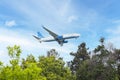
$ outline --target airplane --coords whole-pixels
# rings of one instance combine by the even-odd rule
[[[53,37],[43,37],[41,33],[39,32],[37,32],[37,36],[33,35],[33,37],[37,39],[40,43],[43,42],[48,42],[57,41],[59,45],[63,46],[64,43],[68,43],[69,42],[65,39],[77,38],[81,35],[76,33],[70,34],[59,35],[55,33],[43,26],[42,25],[43,29],[44,29]]]

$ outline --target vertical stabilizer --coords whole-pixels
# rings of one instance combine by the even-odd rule
[[[39,38],[43,38],[43,35],[39,32],[37,32],[37,35]]]

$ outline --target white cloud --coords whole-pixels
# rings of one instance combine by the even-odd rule
[[[10,20],[12,21],[7,21],[5,22],[5,26],[12,27],[16,25],[16,24],[15,20]]]
[[[0,52],[0,56],[2,56],[6,55],[6,52],[2,50]]]
[[[46,43],[42,42],[44,43],[40,43],[35,39],[33,37],[33,40],[25,39],[25,37],[19,37],[19,34],[18,37],[12,37],[4,36],[0,36],[0,43],[3,44],[5,45],[3,46],[7,46],[3,48],[5,48],[9,45],[12,46],[16,44],[16,45],[20,45],[23,52],[24,53],[26,53],[21,55],[24,55],[20,57],[23,57],[31,53],[35,56],[35,55],[39,55],[37,56],[42,55],[46,55],[46,52],[50,50],[51,49],[57,49],[55,50],[59,52],[57,53],[59,53],[61,57],[63,57],[64,60],[67,61],[71,60],[69,53],[76,50],[75,49],[76,46],[70,43],[70,42],[66,44],[63,44],[65,45],[61,47],[57,42]],[[4,56],[5,57],[9,56],[8,55],[4,53],[6,52],[2,52],[0,55]],[[73,48],[74,46],[74,50]],[[39,53],[41,54],[38,54]]]
[[[114,47],[120,48],[120,44],[119,46],[120,42],[120,35],[119,37],[120,33],[120,25],[117,25],[117,28],[115,25],[114,28],[107,29],[106,32],[109,33],[110,37],[109,35],[108,38],[107,42],[111,42],[116,46]]]
[[[118,19],[119,20],[114,20],[110,21],[112,22],[114,26],[113,27],[106,30],[107,33],[111,33],[113,35],[120,35],[120,20]]]
[[[114,48],[120,48],[120,44],[119,46],[120,42],[120,37],[118,36],[113,36],[115,37],[111,37],[106,41],[112,43],[114,43],[112,44],[116,47]]]
[[[30,46],[30,42],[26,39],[20,37],[16,37],[7,35],[0,35],[0,42],[3,43],[16,44],[20,45],[24,45],[27,46],[25,45]]]
[[[120,35],[120,26],[119,24],[116,28],[115,26],[113,30],[113,28],[111,29],[107,29],[106,32],[111,33],[113,35]]]
[[[69,60],[72,58],[68,58],[70,59],[68,60],[69,59],[67,58],[71,56],[68,54],[72,51],[76,51],[75,50],[76,45],[73,44],[69,42],[70,43],[64,44],[65,45],[61,47],[57,42],[43,43],[39,43],[39,41],[38,41],[31,36],[31,32],[30,34],[27,34],[28,32],[26,34],[22,35],[21,36],[21,32],[17,31],[19,32],[15,31],[6,29],[0,29],[0,45],[1,43],[0,49],[1,49],[0,51],[2,51],[0,54],[1,55],[5,57],[8,57],[7,52],[4,52],[4,50],[8,50],[5,48],[8,46],[12,46],[16,44],[16,45],[20,45],[23,53],[21,57],[24,57],[31,53],[34,55],[38,55],[36,56],[42,55],[46,55],[46,52],[51,49],[56,49],[56,51],[58,51],[65,61],[70,61]],[[23,31],[22,31],[23,33],[25,32]],[[1,61],[6,61],[4,60],[3,60]]]
[[[0,47],[0,61],[4,62],[4,64],[8,64],[9,62],[9,57],[7,53],[7,50],[6,49],[2,49],[3,47],[3,45],[1,49]]]
[[[68,23],[70,23],[75,20],[77,20],[77,16],[71,15],[73,16],[69,16],[68,19]]]
[[[30,1],[28,2],[23,0],[21,1],[20,1],[13,0],[8,3],[9,2],[5,1],[11,8],[12,9],[16,11],[16,13],[20,14],[27,20],[29,20],[25,22],[31,24],[30,26],[27,26],[30,28],[32,24],[33,25],[34,25],[34,29],[40,27],[35,25],[40,25],[41,23],[46,25],[53,24],[60,24],[58,25],[65,24],[62,22],[66,22],[68,19],[68,22],[72,22],[72,21],[77,19],[77,17],[71,13],[75,13],[73,12],[72,11],[71,4],[71,0],[67,0],[57,1],[54,2],[54,0],[53,1],[49,0],[40,1],[34,0],[36,1]],[[4,45],[4,49],[5,48],[9,45],[13,45],[12,46],[15,44],[20,45],[22,49],[24,49],[25,54],[29,52],[26,51],[29,51],[31,53],[35,53],[35,54],[39,53],[39,52],[43,54],[47,52],[44,52],[53,48],[57,50],[58,52],[62,53],[61,55],[65,56],[63,57],[67,57],[69,56],[63,53],[69,53],[70,51],[74,51],[74,50],[76,46],[71,43],[70,42],[66,44],[62,47],[56,42],[50,43],[41,43],[41,44],[28,33],[30,33],[29,31],[25,31],[25,33],[22,32],[22,33],[17,30],[18,31],[10,30],[6,30],[4,31],[0,30],[0,44]],[[5,26],[10,27],[12,27],[16,25],[16,21],[15,20],[5,21]],[[25,34],[27,33],[28,35]],[[33,26],[31,27],[33,28]],[[73,16],[70,16],[71,15]],[[65,27],[64,28],[65,30]]]

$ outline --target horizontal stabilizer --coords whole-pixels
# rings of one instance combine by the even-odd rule
[[[39,40],[40,38],[35,36],[34,34],[33,37]]]

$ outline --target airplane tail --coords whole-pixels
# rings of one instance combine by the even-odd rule
[[[37,36],[33,35],[33,37],[37,39],[38,41],[39,39],[40,44],[42,42],[41,38],[43,38],[42,34],[39,32],[37,32]]]
[[[39,38],[43,38],[43,35],[39,32],[37,32],[37,35]]]
[[[42,34],[39,32],[37,32],[37,36],[33,35],[33,37],[40,41],[41,44],[41,41],[42,43],[41,38],[43,38]]]

